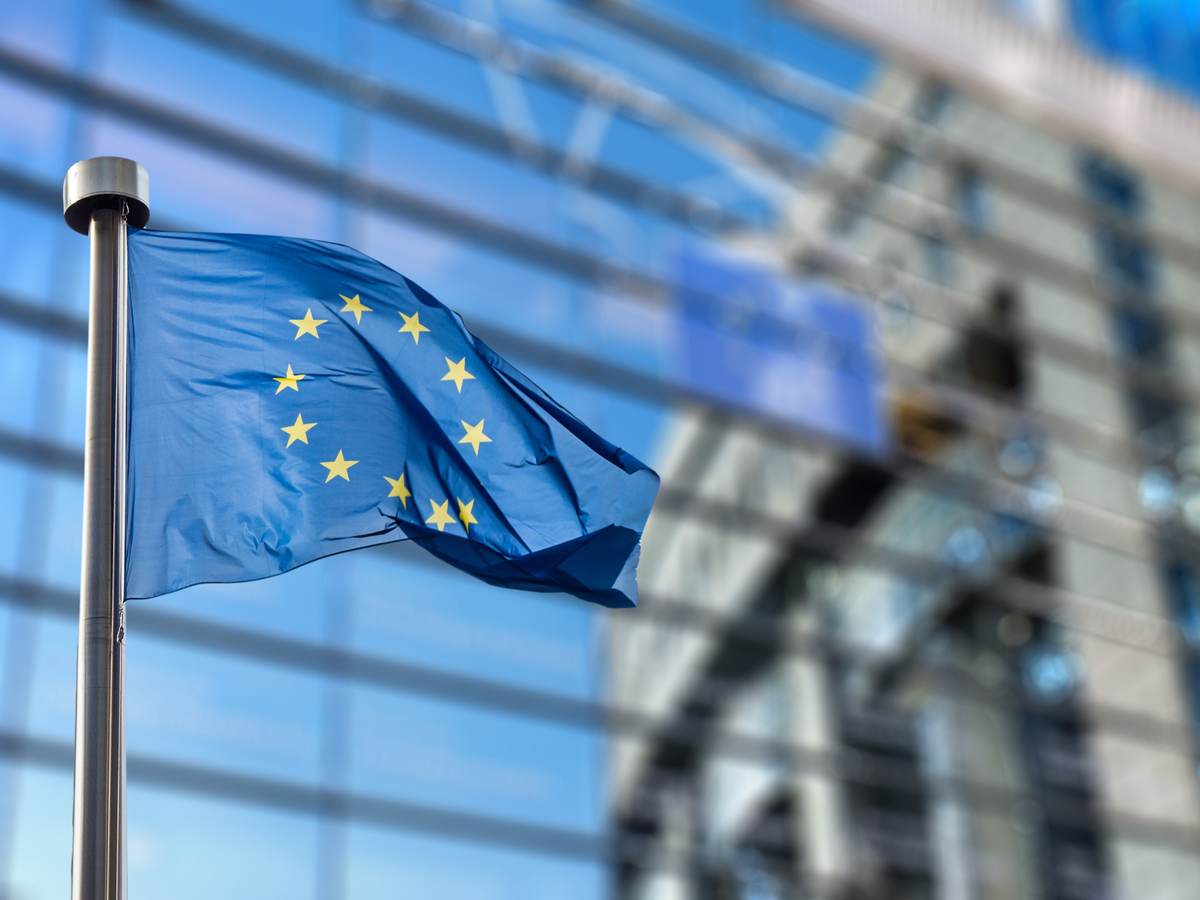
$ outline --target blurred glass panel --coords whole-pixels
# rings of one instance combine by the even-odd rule
[[[599,159],[631,171],[646,170],[661,183],[683,187],[690,183],[719,178],[727,172],[727,166],[700,148],[692,146],[669,133],[626,118],[614,118],[606,133]]]
[[[59,210],[39,207],[0,195],[0,265],[5,274],[4,284],[0,286],[1,293],[24,299],[30,299],[45,296],[51,272],[59,262],[55,252],[58,246],[57,238],[61,236],[65,227]]]
[[[237,630],[280,635],[318,643],[327,640],[330,634],[330,623],[351,616],[351,601],[333,587],[338,576],[344,577],[354,564],[351,557],[341,556],[310,567],[303,567],[270,579],[230,584],[201,584],[151,600],[131,602],[128,613],[132,628],[136,630],[140,611],[144,608],[150,615],[160,611],[199,621],[228,625]]]
[[[319,778],[321,678],[306,672],[280,668],[263,661],[220,655],[188,647],[181,641],[159,641],[142,634],[137,640],[138,653],[129,655],[127,666],[127,741],[130,754],[189,763],[233,773],[249,773],[292,782],[316,782]]]
[[[402,191],[415,193],[458,209],[484,215],[497,222],[551,239],[557,236],[557,196],[561,189],[559,184],[513,161],[475,149],[458,142],[441,139],[416,126],[385,119],[370,125],[362,174]],[[521,215],[512,216],[518,208]]]
[[[90,5],[89,0],[48,0],[34,5],[19,3],[7,3],[0,7],[0,43],[18,50],[61,63],[70,63],[81,31],[88,23],[87,11]]]
[[[27,529],[27,524],[18,514],[0,515],[0,571],[11,573],[26,568],[26,562],[21,554],[21,540]],[[25,464],[9,458],[0,458],[0,507],[10,510],[18,510],[29,481],[33,476]]]
[[[333,2],[321,2],[298,4],[275,2],[248,4],[235,0],[179,0],[179,5],[192,8],[268,39],[279,41],[325,58],[338,57],[344,52],[361,66],[361,49],[348,41],[337,39],[349,34],[355,14],[351,3]]]
[[[646,462],[656,457],[663,434],[672,418],[669,405],[640,397],[600,378],[586,378],[550,368],[531,359],[515,358],[514,363],[553,397],[569,409],[607,440],[621,447]]]
[[[346,884],[347,896],[364,898],[390,896],[446,898],[452,900],[475,898],[540,898],[569,897],[573,900],[601,900],[607,896],[607,872],[599,864],[537,853],[489,847],[484,843],[468,843],[359,826],[349,829]]]
[[[302,782],[318,780],[318,720],[322,684],[318,677],[268,667],[264,663],[214,655],[189,648],[179,641],[159,641],[144,632],[137,633],[137,653],[129,653],[127,676],[127,741],[130,754]],[[41,619],[26,635],[31,691],[25,727],[30,734],[70,742],[74,732],[74,681],[77,626],[71,616]]]
[[[67,133],[67,122],[71,111],[54,97],[28,88],[15,82],[0,79],[0,163],[8,170],[16,170],[48,179],[48,184],[54,184],[61,177],[62,149]],[[0,33],[10,34],[0,22]]]
[[[25,619],[20,652],[27,668],[23,675],[27,680],[28,699],[21,730],[38,738],[58,740],[69,746],[74,736],[74,704],[77,639],[77,625],[68,608],[60,611],[66,615],[43,614],[34,620]]]
[[[96,64],[94,77],[106,85],[136,94],[146,101],[160,103],[176,115],[216,124],[323,160],[333,158],[342,140],[339,105],[326,94],[306,89],[293,80],[276,77],[171,32],[136,20],[117,19],[111,22],[103,56]],[[130,45],[138,48],[136,55],[125,51]],[[157,188],[157,172],[150,170]]]
[[[361,248],[421,284],[448,306],[462,314],[468,325],[487,338],[486,325],[549,342],[557,348],[587,352],[588,356],[614,360],[656,360],[667,335],[662,307],[626,298],[617,287],[596,289],[548,269],[374,215],[364,217]],[[504,345],[496,340],[497,349],[504,353]],[[523,360],[513,358],[513,362],[522,367]]]
[[[151,227],[162,221],[195,229],[276,233],[331,240],[334,235],[334,198],[273,172],[269,165],[247,166],[234,147],[222,154],[224,142],[216,139],[217,151],[197,148],[155,131],[146,130],[112,117],[94,116],[85,124],[85,156],[115,154],[136,158],[151,173],[154,193]]]
[[[82,448],[85,438],[87,362],[86,347],[80,344],[55,347],[43,365],[48,365],[50,372],[47,376],[57,394],[53,407],[55,421],[53,431],[58,440],[66,446]]]
[[[40,570],[34,568],[27,574],[57,588],[73,591],[79,587],[83,496],[82,471],[72,475],[51,473],[42,473],[30,484],[36,491],[37,514],[26,525],[36,524],[39,530],[30,536],[44,549],[40,554]]]
[[[383,83],[397,85],[456,110],[492,117],[495,109],[493,98],[483,68],[473,59],[443,48],[392,25],[367,18],[369,23],[357,37],[363,43],[356,49],[355,64],[363,71],[380,79]],[[386,17],[389,2],[382,2],[378,5]]]
[[[527,686],[565,696],[591,697],[598,688],[599,649],[594,645],[594,612],[570,597],[495,590],[425,555],[421,549],[403,544],[362,555],[341,585],[355,597],[352,616],[346,615],[351,647],[372,655],[411,661],[438,671],[462,672],[491,683]]]
[[[268,804],[251,792],[237,791],[240,797],[205,797],[193,787],[182,786],[184,791],[160,785],[142,786],[135,778],[130,788],[128,854],[130,895],[179,898],[185,900],[219,897],[250,896],[272,900],[318,899],[315,874],[318,841],[317,819]]]
[[[77,152],[135,155],[152,171],[156,220],[173,227],[260,231],[346,240],[423,283],[597,431],[664,471],[670,490],[647,535],[643,609],[610,614],[565,598],[491,590],[405,545],[337,557],[264,582],[199,587],[130,606],[130,745],[154,783],[133,782],[130,876],[136,895],[696,898],[841,897],[1192,897],[1200,868],[1191,851],[1199,824],[1192,733],[1200,721],[1197,593],[1184,528],[1200,522],[1200,490],[1190,461],[1195,269],[1188,261],[1196,197],[1104,147],[1082,150],[974,93],[763,4],[658,0],[606,9],[536,0],[408,0],[280,5],[182,0],[189,8],[499,130],[576,154],[566,170],[539,174],[502,146],[489,154],[373,109],[370,89],[355,109],[161,25],[141,4],[57,3],[0,10],[0,42],[156,106],[124,117],[6,77],[0,89],[0,259],[13,305],[0,329],[0,429],[81,446],[83,347],[12,323],[46,306],[85,312],[87,242],[63,229],[56,203],[61,165]],[[904,455],[870,458],[825,440],[749,427],[741,412],[682,404],[677,359],[688,336],[669,300],[679,258],[734,248],[800,274],[834,277],[877,306],[888,367],[930,390],[888,390]],[[11,579],[0,602],[5,728],[50,741],[13,766],[0,761],[0,852],[0,894],[25,899],[66,893],[81,480],[26,444],[0,459],[0,571]],[[749,225],[713,231],[711,217],[679,222],[597,191],[592,162],[711,203]],[[803,421],[852,406],[815,372],[792,372],[724,398],[753,411],[770,394]],[[588,85],[558,88],[475,56],[484,40],[530,40]],[[648,124],[622,105],[625,87],[710,124],[707,132]],[[465,16],[475,52],[446,50],[407,15]],[[690,364],[703,377],[752,380],[755,358],[722,368],[713,347],[692,342]],[[345,190],[347,172],[420,197],[429,209]],[[606,271],[616,263],[663,278],[663,296],[643,298]],[[608,835],[638,851],[623,866],[603,857]],[[13,575],[52,587],[43,613],[17,610],[43,597]],[[807,180],[772,156],[820,165]],[[799,84],[827,103],[780,99]],[[705,286],[736,300],[737,288],[708,277]],[[1097,421],[1112,432],[1112,445],[1089,438]],[[992,317],[1003,294],[1012,320]]]
[[[412,693],[387,692],[366,685],[351,688],[350,769],[349,786],[357,792],[411,802],[425,807],[462,811],[518,823],[549,825],[588,832],[602,829],[602,779],[595,770],[604,739],[594,728],[562,725],[538,715],[537,705],[524,715],[481,706],[458,704]]]
[[[33,390],[23,384],[29,373],[36,372],[46,340],[34,332],[0,322],[0,344],[3,348],[0,358],[0,428],[20,434],[31,434],[36,431],[35,424],[38,419],[37,401],[44,395],[34,386]]]
[[[17,900],[50,900],[70,895],[72,777],[69,769],[60,764],[47,768],[26,763],[20,767],[14,796],[5,800],[14,814],[12,837],[5,875],[5,888]]]

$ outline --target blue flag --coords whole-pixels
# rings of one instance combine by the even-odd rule
[[[602,439],[466,329],[461,319],[415,283],[351,248],[317,241],[267,236],[136,231],[129,236],[130,329],[127,598],[151,597],[203,582],[237,582],[275,575],[326,555],[409,538],[437,557],[494,585],[564,592],[611,607],[635,605],[638,543],[657,490],[658,475],[632,456]]]

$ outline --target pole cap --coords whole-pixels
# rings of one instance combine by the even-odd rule
[[[149,174],[138,162],[121,157],[103,156],[78,161],[69,168],[63,181],[63,214],[68,225],[77,232],[87,235],[93,212],[100,209],[120,209],[123,202],[128,204],[127,223],[133,227],[144,228],[149,218]]]

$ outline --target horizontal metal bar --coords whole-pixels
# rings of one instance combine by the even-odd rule
[[[81,477],[83,473],[83,450],[69,447],[55,441],[36,436],[19,434],[6,429],[0,429],[0,456],[40,469],[62,472]]]
[[[0,290],[0,320],[17,327],[30,330],[82,347],[86,346],[87,338],[87,321],[85,317],[48,306],[21,299]]]

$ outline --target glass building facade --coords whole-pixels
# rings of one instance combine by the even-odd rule
[[[39,900],[68,892],[86,327],[86,242],[61,222],[60,179],[74,160],[103,153],[134,157],[151,172],[152,228],[290,234],[349,243],[402,271],[462,313],[468,325],[606,437],[661,469],[664,488],[646,539],[642,609],[612,614],[566,598],[505,592],[466,579],[402,544],[340,556],[262,583],[204,586],[130,606],[128,632],[129,882],[133,897],[761,898],[1192,897],[1200,890],[1200,794],[1197,783],[1200,471],[1193,429],[1200,335],[1194,301],[1200,205],[1191,189],[1000,105],[769,3],[343,0],[288,5],[184,0],[48,0],[0,7],[0,544],[0,899]]]
[[[950,66],[899,54],[880,58],[871,79],[824,149],[822,170],[790,208],[788,235],[772,246],[797,278],[830,279],[873,305],[892,451],[882,458],[687,411],[671,424],[662,464],[667,484],[686,483],[712,504],[704,522],[697,506],[656,510],[642,569],[647,611],[681,602],[704,611],[705,628],[612,621],[612,699],[668,723],[650,736],[618,736],[611,756],[616,825],[636,861],[617,866],[616,895],[643,900],[688,897],[1052,898],[1188,897],[1198,889],[1194,614],[1195,522],[1189,514],[1195,454],[1192,310],[1196,274],[1187,250],[1200,214],[1193,183],[1078,137],[1065,122],[1026,119]],[[1047,78],[1099,65],[1066,40],[1038,58],[1046,37],[958,12],[963,38],[1021,39]],[[906,5],[895,30],[913,37],[938,4]],[[730,74],[749,72],[710,46]],[[800,95],[777,84],[767,88],[795,103]],[[860,16],[839,17],[864,32]]]

